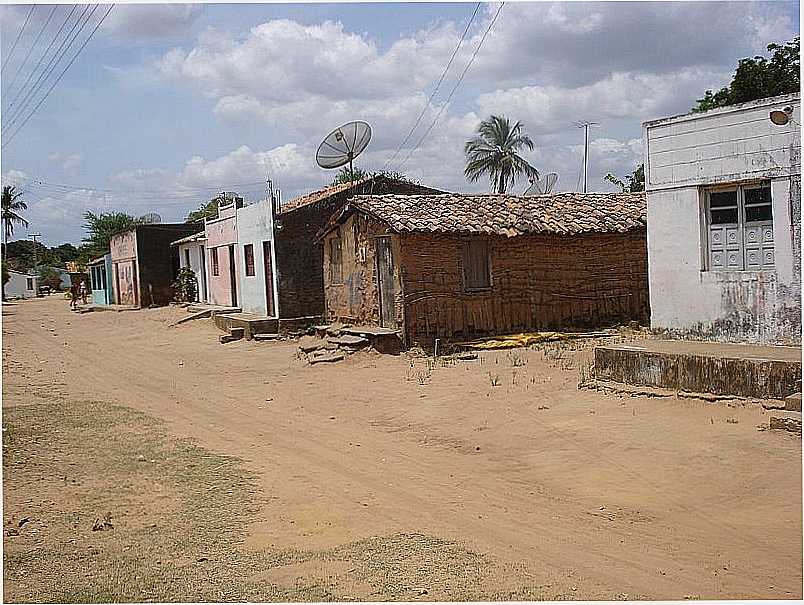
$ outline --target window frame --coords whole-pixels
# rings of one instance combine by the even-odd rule
[[[754,181],[742,183],[731,183],[703,188],[702,220],[704,231],[703,271],[717,273],[772,271],[776,269],[775,259],[774,214],[772,189],[770,181]],[[737,223],[712,223],[712,211],[711,198],[713,193],[722,193],[725,192],[736,192],[737,202]],[[713,231],[718,230],[728,239],[728,230],[736,231],[737,243],[730,250],[728,241],[723,242],[719,251],[724,255],[723,266],[715,266],[713,260],[715,245]],[[747,221],[747,207],[757,207],[760,206],[769,206],[771,218],[757,221]],[[746,191],[766,189],[770,201],[746,205]],[[728,252],[739,251],[739,265],[728,267]],[[759,265],[749,266],[749,253],[756,250],[759,254]],[[773,262],[768,264],[764,262],[768,250],[772,254]],[[747,241],[752,237],[754,241]]]
[[[211,270],[213,276],[220,276],[220,266],[218,254],[218,247],[214,247],[210,249],[211,261]]]
[[[462,243],[461,249],[462,255],[461,257],[462,267],[463,291],[467,293],[478,292],[487,292],[493,289],[492,260],[492,250],[491,239],[487,237],[472,237],[465,239]],[[487,281],[487,285],[468,285],[468,279],[467,268],[470,264],[470,257],[472,245],[481,243],[485,245],[485,258]]]
[[[244,244],[243,248],[244,268],[244,273],[246,277],[256,277],[256,266],[254,252],[254,245],[250,243],[248,244]]]

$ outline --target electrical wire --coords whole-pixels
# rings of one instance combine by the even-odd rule
[[[454,60],[477,14],[482,2],[478,2],[475,7],[473,12],[446,66],[442,72],[434,88],[422,110],[416,119],[412,127],[403,140],[396,149],[390,158],[387,159],[384,165],[384,170],[392,163],[418,126],[427,110],[430,106]]]
[[[0,67],[0,72],[4,71],[13,54],[22,35],[37,5],[33,4],[29,10],[23,25],[18,33],[16,38],[10,50],[2,64],[2,67]]]
[[[74,4],[72,9],[65,19],[55,36],[54,36],[46,49],[42,54],[34,69],[29,72],[28,76],[16,95],[9,105],[7,111],[10,111],[19,97],[26,89],[33,76],[37,71],[52,47],[61,34],[68,21],[78,6]],[[48,67],[52,60],[48,61]],[[44,70],[48,70],[46,66]]]
[[[39,40],[46,29],[58,6],[54,5],[49,14],[45,22],[36,37],[28,52],[17,70],[8,88],[13,90],[13,86],[17,79],[20,73],[30,57]]]
[[[433,129],[461,83],[464,77],[473,63],[485,40],[495,23],[506,2],[502,2],[482,37],[472,56],[456,82],[446,100],[442,105],[430,126],[400,164],[398,170],[401,171],[406,163],[419,147]]]
[[[72,65],[94,35],[114,7],[113,3],[101,18],[87,38],[58,77],[48,90],[45,95],[33,109],[19,126],[2,145],[4,149],[14,138],[17,134],[26,124],[48,97],[67,71]]]
[[[93,185],[56,184],[38,179],[32,178],[27,180],[28,183],[55,190],[71,191],[78,190],[90,190],[99,192],[120,194],[124,195],[137,194],[144,194],[165,195],[164,188],[158,189],[128,189],[106,188]],[[229,182],[224,185],[215,185],[188,187],[181,187],[180,191],[186,191],[191,193],[198,192],[219,192],[225,189],[232,190],[230,189],[246,188],[264,185],[264,181],[253,181],[237,183],[233,183]]]
[[[35,96],[59,66],[60,62],[69,51],[84,29],[94,13],[100,5],[96,4],[86,16],[89,5],[86,5],[83,11],[79,16],[68,34],[50,59],[47,65],[32,86],[27,92],[25,96],[4,125],[3,128],[8,132],[19,119],[27,110],[33,102]],[[69,38],[75,28],[81,22],[80,28]],[[12,104],[16,101],[16,97]]]

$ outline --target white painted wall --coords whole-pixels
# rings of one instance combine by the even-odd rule
[[[730,341],[767,342],[800,342],[800,263],[794,261],[801,248],[794,239],[800,235],[800,184],[791,193],[791,184],[800,182],[800,130],[795,123],[801,120],[799,95],[788,95],[699,114],[693,114],[644,123],[648,225],[649,276],[652,326],[685,334]],[[704,211],[704,190],[706,186],[729,183],[744,184],[759,180],[769,181],[771,185],[775,255],[775,270],[718,272],[706,270],[707,234]],[[776,126],[769,119],[769,111],[794,106],[793,121],[784,127]]]
[[[268,316],[266,294],[263,249],[263,241],[271,241],[271,265],[273,269],[273,290],[274,308],[276,312],[273,316],[278,316],[278,303],[275,250],[273,244],[273,228],[271,203],[268,199],[237,209],[238,243],[238,276],[240,280],[240,304],[243,311],[257,314],[263,316]],[[246,276],[244,246],[248,244],[253,245],[254,251],[255,276]]]
[[[180,267],[189,266],[191,270],[196,274],[197,284],[197,302],[207,302],[208,298],[207,275],[206,276],[207,267],[202,262],[202,254],[204,254],[204,248],[205,240],[178,244],[178,250]],[[189,265],[187,263],[187,255],[189,252]]]
[[[5,292],[6,298],[31,298],[35,297],[38,284],[38,277],[34,274],[26,274],[13,271],[9,271],[10,277],[9,281],[5,285]],[[33,288],[28,288],[28,279],[32,280]]]

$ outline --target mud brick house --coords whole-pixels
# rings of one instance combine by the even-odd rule
[[[589,194],[565,193],[533,197],[494,195],[367,195],[353,197],[319,234],[324,244],[326,319],[400,329],[404,343],[431,346],[435,338],[460,339],[530,330],[592,327],[631,320],[649,321],[646,228],[646,203],[644,194],[596,193]]]
[[[648,218],[650,289],[653,328],[668,330],[678,337],[764,344],[801,344],[801,182],[800,95],[796,93],[712,110],[646,122],[643,127]]]
[[[114,303],[142,307],[166,305],[173,299],[171,284],[178,270],[178,258],[175,248],[170,243],[181,237],[193,234],[199,228],[190,224],[145,224],[136,226],[113,235],[110,241],[110,249]]]
[[[415,194],[442,193],[434,189],[383,175],[379,175],[349,183],[334,185],[295,199],[282,207],[274,219],[273,229],[278,311],[279,323],[288,326],[294,323],[304,324],[321,318],[324,314],[324,254],[322,243],[316,236],[337,209],[342,207],[351,196],[362,194],[395,194],[402,197]]]

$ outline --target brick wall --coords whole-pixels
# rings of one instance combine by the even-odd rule
[[[646,323],[649,319],[646,234],[644,230],[627,234],[610,234],[575,236],[547,236],[537,235],[508,238],[490,237],[492,288],[485,292],[465,292],[463,286],[462,249],[464,238],[451,235],[405,235],[401,237],[401,254],[398,261],[401,269],[404,305],[405,337],[409,346],[417,342],[430,346],[434,338],[464,339],[478,336],[544,329],[590,328],[630,320]]]
[[[163,224],[159,225],[145,225],[137,227],[137,262],[139,270],[139,306],[146,307],[152,305],[166,305],[174,298],[171,285],[178,271],[178,253],[176,247],[169,244],[174,241],[197,232],[198,226],[178,224]]]

